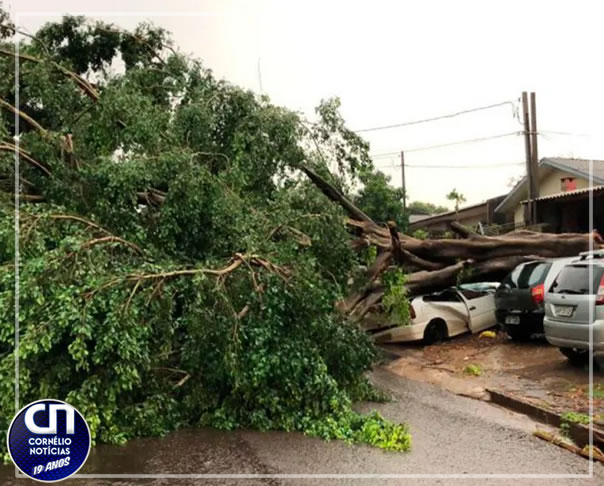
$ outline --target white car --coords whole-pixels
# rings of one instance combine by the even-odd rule
[[[376,332],[372,335],[376,343],[391,343],[423,340],[427,345],[441,340],[468,332],[476,333],[496,325],[494,294],[498,283],[464,284],[458,288],[449,288],[443,291],[416,297],[412,299],[410,309],[411,319],[409,325],[395,326]]]

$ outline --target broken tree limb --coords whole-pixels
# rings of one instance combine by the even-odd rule
[[[23,159],[30,164],[36,167],[42,171],[48,176],[52,175],[51,174],[48,168],[28,155],[23,149],[7,142],[0,142],[0,151],[4,151],[13,152],[17,153],[19,157]]]
[[[94,101],[98,101],[100,97],[98,91],[86,80],[77,74],[65,68],[59,64],[53,61],[49,61],[51,65],[65,75],[73,80],[84,93]],[[26,61],[36,63],[41,63],[45,62],[44,60],[33,56],[21,53],[18,55],[13,51],[4,49],[0,49],[0,55],[5,56],[15,57],[19,59],[19,61]]]
[[[483,260],[508,256],[532,254],[551,258],[577,255],[578,253],[589,249],[590,242],[592,238],[596,248],[602,245],[602,239],[597,235],[584,234],[571,237],[558,238],[554,235],[542,237],[538,239],[517,237],[513,238],[491,237],[485,237],[475,240],[454,240],[450,239],[432,240],[401,240],[402,247],[420,257],[438,261],[470,258]]]
[[[560,438],[550,433],[540,430],[536,430],[533,434],[537,437],[567,450],[575,453],[585,458],[595,460],[604,463],[604,454],[596,447],[594,447],[590,450],[588,445],[583,449]]]
[[[464,238],[482,238],[478,233],[472,231],[466,227],[455,221],[453,221],[448,223],[448,227],[455,233]]]
[[[372,290],[373,284],[385,270],[389,267],[392,262],[392,252],[381,252],[377,257],[375,261],[366,271],[363,277],[364,287],[359,291],[353,293],[338,304],[338,308],[345,313],[351,313],[354,309],[368,294]]]
[[[549,258],[572,256],[589,249],[591,240],[595,249],[604,247],[604,241],[598,232],[582,234],[566,234],[562,235],[542,233],[538,233],[539,237],[528,236],[524,234],[508,236],[507,235],[494,237],[480,236],[474,239],[466,239],[462,240],[450,239],[422,240],[399,234],[401,247],[411,253],[426,260],[436,262],[454,262],[460,259],[469,259],[482,260],[509,256],[533,254]],[[380,249],[391,250],[392,246],[392,239],[387,229],[374,224],[356,220],[347,220],[347,224],[362,232],[361,236]]]
[[[48,138],[48,131],[43,127],[35,120],[31,117],[25,113],[4,100],[0,98],[0,106],[6,110],[18,116],[39,132],[43,138]]]
[[[468,259],[435,271],[424,270],[408,274],[405,285],[410,296],[415,296],[454,286],[458,283],[460,272],[467,272],[462,279],[463,282],[473,282],[488,279],[501,279],[517,265],[540,258],[534,255],[518,256],[501,258],[479,262]],[[375,279],[361,291],[353,294],[343,301],[338,307],[342,311],[347,313],[355,319],[360,319],[375,308],[380,302],[387,288]]]
[[[422,240],[397,232],[395,225],[380,226],[332,185],[310,168],[301,169],[318,188],[331,200],[342,207],[349,216],[345,223],[358,238],[351,242],[351,248],[357,251],[370,246],[377,247],[378,258],[372,267],[366,272],[364,285],[356,285],[356,290],[338,304],[338,308],[349,315],[361,318],[379,305],[385,291],[379,277],[391,265],[402,266],[407,270],[417,270],[407,274],[406,285],[408,294],[412,296],[456,285],[456,283],[500,280],[518,264],[546,258],[573,257],[586,250],[604,248],[604,241],[598,232],[583,234],[551,234],[522,230],[498,236],[479,235],[457,223],[450,223],[451,229],[464,239],[450,239]]]
[[[416,295],[423,292],[437,288],[444,288],[455,284],[458,274],[463,270],[474,263],[473,260],[464,260],[436,271],[423,271],[412,273],[407,276],[406,285],[408,292],[412,295]]]
[[[327,197],[341,206],[352,218],[370,223],[375,224],[369,216],[356,206],[347,198],[334,186],[321,177],[321,176],[311,169],[307,167],[301,167],[301,169],[308,177]]]
[[[439,270],[445,267],[446,265],[442,263],[429,261],[415,255],[401,248],[401,252],[403,256],[404,262],[413,268],[420,270],[424,270],[433,271]]]
[[[357,304],[352,310],[351,314],[354,318],[359,319],[363,318],[369,312],[378,304],[380,303],[382,298],[384,294],[384,287],[378,287],[370,292],[360,301]]]

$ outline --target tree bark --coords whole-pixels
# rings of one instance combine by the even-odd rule
[[[301,167],[301,169],[309,178],[327,197],[341,206],[352,218],[366,222],[373,223],[373,221],[369,216],[356,206],[335,187],[324,179],[314,171],[307,167]]]
[[[469,230],[456,222],[450,223],[449,228],[464,239],[421,240],[398,232],[393,222],[381,227],[347,198],[335,187],[309,168],[301,169],[317,187],[331,200],[343,208],[349,216],[346,223],[358,237],[350,246],[357,250],[373,245],[378,249],[377,261],[366,271],[361,289],[352,293],[338,305],[341,310],[359,320],[378,307],[385,291],[379,277],[391,266],[403,266],[408,272],[406,286],[410,296],[426,293],[455,285],[459,282],[498,281],[520,263],[546,258],[571,257],[588,250],[592,244],[594,249],[604,248],[604,239],[596,232],[581,234],[550,234],[521,230],[498,236],[483,236]]]

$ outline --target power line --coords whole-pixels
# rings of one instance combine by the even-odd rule
[[[593,135],[581,133],[566,132],[562,131],[556,131],[540,130],[537,135],[556,135],[567,136],[586,137],[591,138],[592,136]]]
[[[513,111],[513,115],[515,115],[515,105],[513,101],[505,101],[499,103],[473,108],[452,113],[429,118],[395,124],[366,128],[353,131],[358,132],[356,133],[382,130],[408,126],[426,123],[443,119],[451,118],[475,112],[494,108],[507,105],[511,105]]]
[[[421,151],[434,149],[458,145],[474,143],[495,139],[507,137],[523,133],[519,131],[515,131],[511,132],[489,136],[463,140],[434,145],[418,147],[405,150],[405,153]],[[388,157],[401,153],[398,151],[396,152],[389,152],[371,155],[369,156],[372,158]]]
[[[433,165],[429,164],[427,165],[405,164],[405,167],[424,169],[468,169],[473,168],[484,169],[499,168],[503,167],[520,166],[525,165],[525,162],[515,162],[513,163],[507,163],[484,165]],[[400,165],[394,164],[389,164],[391,165],[376,166],[377,169],[392,168],[400,168]]]

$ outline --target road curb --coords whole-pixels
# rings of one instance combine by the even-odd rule
[[[543,424],[560,427],[563,422],[562,417],[557,413],[534,404],[528,401],[516,396],[500,390],[491,389],[487,389],[491,402],[508,409],[528,416]],[[578,445],[582,447],[589,444],[589,436],[590,428],[581,424],[567,422],[569,425],[569,437]],[[604,430],[593,427],[593,444],[599,447],[604,446]]]

